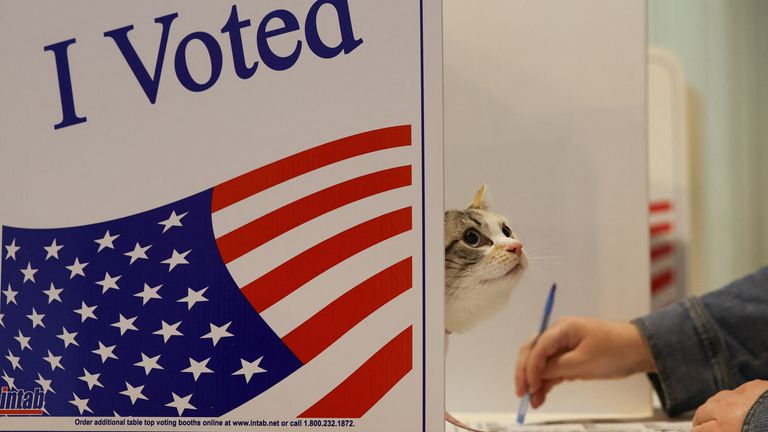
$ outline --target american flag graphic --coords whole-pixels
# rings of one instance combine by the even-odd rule
[[[286,411],[295,418],[360,418],[411,372],[413,353],[412,325],[421,308],[412,289],[413,256],[419,243],[412,231],[412,206],[418,194],[412,186],[411,126],[403,125],[366,132],[314,147],[261,167],[205,191],[161,207],[115,220],[76,227],[45,229],[2,227],[2,269],[0,273],[0,380],[6,392],[39,388],[46,393],[42,416],[221,416],[244,406]],[[0,410],[0,414],[39,414],[34,409],[18,412]],[[400,313],[415,310],[416,316]]]

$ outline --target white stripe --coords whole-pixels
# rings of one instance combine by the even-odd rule
[[[676,221],[675,220],[675,213],[671,211],[663,211],[661,212],[649,213],[649,225],[653,225],[661,223],[668,223],[672,224],[672,227],[674,231]]]
[[[340,208],[312,220],[270,241],[226,265],[228,269],[237,284],[241,288],[273,269],[309,248],[345,230],[371,219],[408,206],[416,201],[415,189],[411,187],[405,187],[375,195]]]
[[[677,269],[677,261],[678,257],[674,248],[673,250],[666,254],[655,258],[651,260],[651,267],[652,273],[658,271],[658,269],[666,267],[673,269]]]
[[[419,344],[414,344],[414,366],[413,371],[404,377],[375,405],[365,414],[364,421],[371,425],[385,427],[384,431],[389,432],[414,431],[420,431],[421,428],[408,426],[415,425],[420,425],[423,417],[422,412],[423,403],[420,399],[422,392],[428,392],[430,399],[435,396],[427,390],[422,390],[421,383],[421,365],[418,359]],[[430,419],[428,412],[427,417],[427,432],[435,429],[429,425],[434,423],[443,424],[442,415],[436,416]],[[414,341],[419,340],[414,328]],[[367,431],[373,430],[373,426],[363,429]],[[427,367],[434,369],[434,362]],[[442,410],[437,413],[442,414]]]
[[[294,418],[310,407],[328,393],[350,375],[383,346],[411,324],[412,317],[418,316],[419,303],[417,290],[412,289],[402,294],[368,317],[313,360],[288,377],[254,399],[228,413],[226,416],[248,418],[255,413],[268,413],[275,418]],[[401,388],[397,386],[394,390],[400,391],[398,397],[409,397],[418,396],[420,401],[421,390],[418,385],[413,388]]]
[[[407,252],[414,241],[413,232],[407,232],[392,238],[361,252],[320,275],[263,312],[261,316],[277,334],[281,338],[336,299],[365,280],[394,264],[409,257]]]
[[[341,161],[294,178],[265,190],[235,204],[213,213],[212,218],[214,233],[217,238],[230,232],[242,226],[255,219],[294,201],[329,187],[360,176],[382,170],[410,164],[413,150],[410,146],[383,150]]]
[[[680,239],[672,233],[668,234],[655,236],[650,238],[650,243],[649,245],[651,250],[658,247],[664,246],[668,246],[672,247],[672,252],[676,252],[676,251],[679,246]]]

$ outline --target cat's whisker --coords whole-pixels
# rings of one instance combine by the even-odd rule
[[[530,246],[526,246],[525,249],[528,253],[539,251],[543,249],[541,245],[537,245],[532,247]]]
[[[525,249],[526,253],[529,257],[532,256],[536,257],[541,256],[546,256],[567,257],[574,257],[571,255],[558,254],[546,253],[540,253],[544,251],[540,250],[531,250]]]
[[[538,269],[531,268],[532,272],[528,272],[527,275],[529,275],[538,279],[542,282],[548,282],[548,278]]]
[[[548,278],[546,277],[550,275],[545,274],[542,270],[538,268],[533,267],[529,270],[531,270],[531,274],[535,276],[538,276],[543,279]]]
[[[534,273],[539,275],[547,279],[554,279],[554,275],[534,263],[533,262],[530,266],[529,264],[529,269],[533,271]]]
[[[548,254],[546,253],[554,250],[548,245],[544,244],[537,244],[534,246],[525,246],[524,249],[526,253],[529,257],[538,255],[542,254]]]
[[[528,256],[529,261],[555,260],[574,260],[575,257],[568,255],[540,255],[533,253],[529,252],[525,254]]]
[[[531,262],[545,262],[562,261],[566,261],[571,260],[571,257],[561,256],[543,256],[539,257],[528,257],[528,261]]]
[[[462,281],[462,285],[466,287],[468,287],[477,283],[487,278],[487,275],[479,272],[468,272],[469,276],[465,277]]]
[[[551,245],[551,242],[542,243],[541,241],[537,241],[535,245],[529,248],[532,250],[536,251],[549,249]]]

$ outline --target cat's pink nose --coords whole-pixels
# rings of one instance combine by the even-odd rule
[[[506,245],[505,250],[506,250],[513,253],[519,257],[520,257],[522,253],[523,245],[521,242],[515,240],[511,242]]]

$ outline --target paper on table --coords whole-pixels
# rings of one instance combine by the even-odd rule
[[[659,422],[637,423],[576,423],[541,425],[524,425],[504,424],[496,422],[477,422],[467,423],[471,427],[491,432],[579,432],[588,431],[611,432],[690,432],[692,427],[690,421],[683,422]],[[463,430],[451,425],[446,425],[445,432],[464,432]]]

